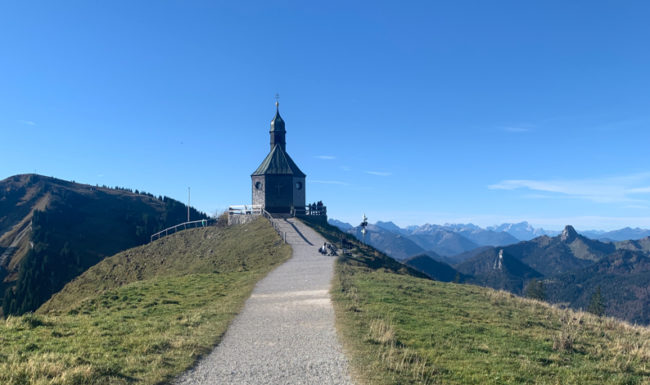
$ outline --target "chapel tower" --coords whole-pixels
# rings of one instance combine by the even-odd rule
[[[305,192],[306,188],[305,183],[306,176],[298,167],[286,151],[286,136],[285,123],[279,113],[279,102],[276,102],[276,113],[270,124],[270,152],[251,176],[252,186],[252,205],[260,205],[270,213],[278,213],[289,214],[304,213],[305,209],[306,196]]]
[[[276,112],[275,116],[271,122],[270,127],[270,149],[271,151],[276,144],[281,146],[282,150],[286,152],[286,141],[285,134],[286,136],[285,124],[279,113],[279,103],[280,102],[276,101]]]

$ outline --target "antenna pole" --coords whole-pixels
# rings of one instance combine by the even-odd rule
[[[188,197],[187,214],[187,222],[190,222],[190,187],[188,187]]]

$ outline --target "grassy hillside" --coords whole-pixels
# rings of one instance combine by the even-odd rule
[[[212,227],[183,231],[148,245],[128,250],[104,260],[70,283],[35,313],[10,318],[0,323],[0,384],[155,384],[168,380],[191,366],[199,356],[208,352],[220,339],[228,324],[240,309],[256,282],[276,265],[290,257],[291,249],[285,246],[265,218],[246,225],[224,228]]]
[[[2,307],[5,314],[21,314],[26,311],[33,311],[71,280],[104,258],[126,249],[148,242],[151,234],[166,227],[185,221],[187,217],[187,207],[181,203],[166,197],[156,197],[147,193],[121,188],[111,188],[85,185],[33,174],[14,176],[0,181],[0,245],[4,250],[0,256],[0,268]],[[205,214],[192,210],[192,217],[196,219],[205,218]]]
[[[337,264],[333,293],[338,327],[355,375],[361,383],[376,384],[650,384],[650,329],[632,326],[609,318],[599,318],[589,314],[555,308],[545,303],[520,298],[508,293],[471,285],[436,282],[412,275],[408,270],[393,266],[385,266],[372,248],[357,245],[351,256],[341,257]],[[334,243],[341,235],[334,227],[312,225]]]

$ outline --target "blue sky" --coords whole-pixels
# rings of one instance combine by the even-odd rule
[[[612,229],[627,226],[650,227],[650,49],[650,3],[643,1],[536,1],[370,2],[62,1],[20,1],[0,4],[0,178],[32,172],[85,183],[129,187],[186,200],[188,185],[192,188],[192,205],[209,213],[251,200],[250,177],[268,151],[268,131],[276,92],[280,94],[280,111],[287,124],[287,150],[307,175],[307,200],[324,200],[332,217],[357,224],[365,211],[371,221],[392,220],[399,225],[469,221],[481,225],[524,220],[554,230],[571,223],[579,229]]]

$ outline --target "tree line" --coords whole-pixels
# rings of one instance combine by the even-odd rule
[[[187,219],[187,205],[168,197],[160,197],[159,201],[164,205],[152,204],[146,200],[135,200],[99,192],[90,198],[68,190],[59,194],[59,198],[44,211],[35,211],[33,215],[31,236],[32,248],[23,259],[19,268],[16,286],[7,288],[2,299],[2,308],[5,315],[16,315],[35,310],[68,282],[102,259],[125,249],[149,242],[150,235],[165,228],[183,222]],[[208,219],[207,215],[191,208],[192,219]]]

